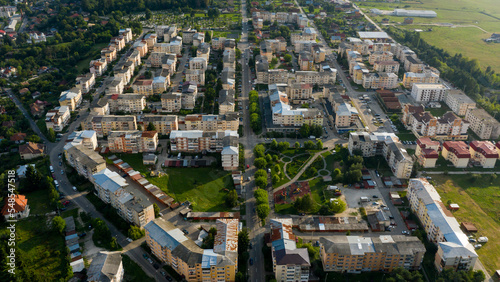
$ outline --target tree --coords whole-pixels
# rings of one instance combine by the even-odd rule
[[[238,234],[238,251],[240,254],[244,252],[248,249],[250,242],[248,230],[247,228],[243,228]]]
[[[23,188],[28,191],[33,191],[45,186],[45,181],[43,181],[43,177],[39,170],[28,164],[26,172],[26,177],[25,179]]]
[[[291,63],[292,58],[293,57],[289,54],[285,54],[284,57],[285,62],[289,63],[290,61]]]
[[[267,165],[271,165],[273,161],[273,160],[272,156],[268,153],[267,155],[266,153],[265,160],[266,158]]]
[[[282,152],[290,148],[290,143],[285,141],[283,142],[279,142],[278,147],[280,152]]]
[[[129,238],[133,240],[136,240],[141,238],[145,236],[145,231],[140,229],[140,228],[134,225],[131,225],[127,233]]]
[[[208,31],[206,31],[205,34],[205,42],[210,43],[211,39],[211,33]]]
[[[335,199],[328,204],[328,205],[331,212],[336,213],[341,213],[346,210],[347,206],[347,204],[343,201],[340,199]]]
[[[159,216],[160,210],[159,206],[155,203],[153,203],[154,212],[155,216],[155,218]]]
[[[273,185],[277,183],[281,180],[279,176],[276,174],[275,173],[272,177],[272,183]]]
[[[254,191],[254,197],[256,200],[256,205],[258,205],[264,203],[268,203],[268,193],[266,190],[260,189],[258,189]]]
[[[322,150],[323,148],[323,142],[320,140],[319,139],[316,143],[316,149],[318,150]]]
[[[264,157],[265,151],[265,147],[261,144],[255,146],[253,151],[255,155],[256,158]]]
[[[226,205],[231,208],[235,207],[237,205],[238,201],[238,196],[236,190],[232,189],[234,190],[229,191],[229,192],[226,197]]]
[[[55,216],[52,220],[52,228],[56,231],[62,234],[66,226],[66,222],[65,221],[62,217],[58,216]]]
[[[273,139],[270,145],[271,149],[276,150],[278,149],[278,141],[277,143],[276,139]]]
[[[27,139],[28,143],[29,142],[37,143],[41,141],[41,139],[38,135],[34,135],[34,134],[30,136]]]
[[[265,203],[261,204],[258,204],[260,205],[256,206],[256,212],[258,216],[261,220],[264,220],[269,215],[270,209],[269,204],[264,204]]]
[[[300,148],[300,144],[298,141],[294,143],[296,144],[294,145],[295,149],[299,149]]]
[[[309,136],[310,130],[310,126],[307,124],[303,124],[300,129],[299,132],[301,136],[305,138]]]
[[[307,150],[313,150],[316,146],[313,141],[307,140],[309,141],[305,141],[304,144],[304,148]]]
[[[152,12],[148,9],[146,9],[145,14],[145,18],[148,20],[152,18]]]
[[[147,131],[156,131],[156,129],[155,125],[151,122],[150,122],[147,127]]]
[[[257,186],[262,189],[265,189],[267,186],[267,178],[265,177],[258,177],[260,178],[256,178],[255,181],[256,186]]]
[[[256,178],[263,177],[267,177],[267,172],[263,169],[259,169],[255,172],[254,177]]]
[[[273,167],[272,171],[274,174],[279,175],[281,174],[281,170],[279,165],[277,164]]]
[[[271,65],[276,65],[278,63],[278,59],[275,57],[273,57],[271,61]]]
[[[308,7],[309,13],[314,13],[314,7],[311,3]]]
[[[53,141],[57,138],[54,137],[56,136],[55,132],[53,128],[49,128],[48,130],[48,134],[47,138],[52,141]]]
[[[257,168],[262,169],[266,167],[267,166],[267,162],[265,158],[261,157],[259,158],[258,158],[254,160],[254,164]]]

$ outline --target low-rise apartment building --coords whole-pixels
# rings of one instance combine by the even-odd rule
[[[387,60],[389,61],[377,61],[374,63],[373,70],[377,72],[382,72],[393,73],[397,74],[399,72],[399,68],[400,66],[399,62],[391,60]]]
[[[205,71],[196,69],[194,70],[190,69],[185,71],[185,75],[186,81],[188,81],[196,83],[198,85],[205,85]]]
[[[74,146],[81,145],[85,148],[86,148],[90,150],[95,150],[98,146],[97,139],[97,135],[95,131],[91,130],[85,130],[81,131],[77,131],[71,132],[68,136],[66,140],[66,143],[70,143]]]
[[[117,52],[116,48],[112,46],[110,46],[103,48],[101,51],[101,58],[105,59],[108,62],[106,63],[110,63],[113,61],[117,58]]]
[[[447,87],[444,85],[439,83],[435,84],[428,84],[414,83],[412,88],[411,95],[417,102],[444,101],[447,91]]]
[[[93,181],[92,175],[106,168],[106,163],[103,157],[93,150],[89,149],[83,145],[74,145],[71,143],[69,143],[64,146],[64,150],[65,158],[70,166],[76,170],[78,174],[83,176],[89,180]]]
[[[98,137],[102,137],[107,136],[110,131],[114,131],[118,130],[122,131],[127,130],[137,130],[137,122],[135,116],[127,115],[121,115],[123,116],[115,115],[109,115],[105,116],[97,115],[90,115],[86,121],[82,121],[82,129],[87,130],[94,130]]]
[[[71,89],[61,92],[60,96],[59,101],[60,106],[68,106],[69,110],[71,111],[75,111],[80,105],[82,101],[82,93],[80,89],[75,87]]]
[[[362,84],[364,88],[369,89],[393,89],[399,86],[398,81],[398,76],[394,73],[364,73],[362,77]]]
[[[370,65],[374,65],[376,63],[374,62],[383,61],[389,61],[393,60],[393,53],[392,53],[388,51],[373,51],[369,56],[369,60],[368,60]]]
[[[436,118],[429,112],[420,112],[409,115],[409,122],[408,126],[417,137],[429,137],[444,140],[466,140],[468,137],[467,131],[469,127],[469,123],[466,121],[460,118],[452,112],[448,112],[440,118]]]
[[[181,100],[182,109],[194,109],[198,95],[198,89],[197,85],[193,82],[187,81],[183,84],[182,89],[182,97],[181,95],[182,102]]]
[[[149,53],[150,52],[153,50],[154,44],[158,43],[157,42],[157,35],[153,33],[151,34],[146,34],[144,37],[144,39],[147,43]]]
[[[313,125],[323,125],[323,116],[321,112],[317,109],[312,109],[298,108],[294,109],[290,106],[288,98],[286,94],[280,91],[274,86],[274,90],[270,90],[270,97],[269,95],[271,109],[272,113],[272,121],[274,125],[283,126],[288,126],[299,127],[304,124]]]
[[[460,168],[465,168],[468,164],[471,157],[468,146],[465,142],[461,141],[447,141],[443,143],[442,156],[447,160],[451,162],[455,167]]]
[[[104,74],[104,73],[107,69],[107,63],[106,59],[101,58],[99,59],[90,61],[90,70],[89,68],[90,73],[92,73],[98,76],[100,76]]]
[[[301,71],[315,71],[314,60],[314,59],[311,53],[307,51],[303,51],[299,53],[299,56],[298,63]]]
[[[411,209],[421,222],[427,235],[428,240],[436,244],[438,248],[435,258],[435,265],[439,272],[446,269],[452,269],[456,271],[463,270],[469,270],[473,268],[478,258],[474,248],[469,242],[468,237],[463,233],[457,220],[453,216],[451,212],[447,210],[439,195],[433,186],[424,178],[410,179],[407,191],[407,195]]]
[[[297,281],[304,282],[309,281],[309,273],[311,264],[308,252],[306,248],[297,248],[295,238],[292,229],[293,222],[291,218],[270,219],[270,234],[273,268],[276,281],[284,282],[287,281]]]
[[[471,141],[469,145],[469,150],[471,157],[471,161],[478,164],[484,168],[492,168],[496,165],[496,161],[499,157],[499,154],[496,149],[495,145],[489,141]]]
[[[337,131],[342,132],[343,127],[344,128],[351,128],[357,122],[358,116],[359,115],[357,109],[350,104],[349,103],[345,103],[343,102],[336,107],[335,112],[335,124]]]
[[[313,86],[312,84],[298,83],[293,82],[293,83],[288,84],[285,89],[285,91],[287,95],[293,104],[299,104],[308,103],[312,101]]]
[[[122,77],[118,77],[116,76],[112,78],[111,77],[108,83],[106,85],[105,93],[108,94],[122,94],[124,90],[125,84],[126,86],[125,79]]]
[[[327,72],[305,71],[296,71],[295,74],[295,80],[297,83],[314,84],[321,85],[330,84],[334,84],[336,81],[336,70],[332,68],[332,72]],[[283,83],[284,80],[280,80],[282,81],[272,82],[275,83]],[[271,84],[271,79],[269,83]]]
[[[170,134],[170,132],[174,130],[178,130],[179,127],[178,122],[178,116],[176,115],[143,115],[141,120],[143,125],[143,129],[147,128],[147,126],[151,123],[153,124],[157,132],[161,135],[166,135]]]
[[[184,130],[182,131],[172,131],[170,134],[171,152],[191,152],[196,153],[205,151],[210,152],[221,152],[225,147],[229,146],[238,147],[238,140],[239,136],[237,131],[225,130],[210,132],[204,132],[201,130]]]
[[[484,139],[497,139],[500,135],[500,123],[483,109],[475,108],[471,108],[473,109],[468,109],[466,113],[465,118],[470,123],[470,127],[473,132],[476,133],[479,138]]]
[[[446,100],[445,101],[448,107],[459,116],[465,116],[468,110],[471,109],[476,108],[476,103],[462,91],[460,90],[452,89],[448,89],[446,96]]]
[[[182,231],[169,222],[161,218],[154,220],[145,226],[146,236],[146,241],[152,252],[162,262],[170,266],[185,279],[190,282],[213,281],[235,281],[238,253],[238,219],[218,219],[216,223],[217,232],[214,241],[214,249],[203,249],[190,239],[186,237]]]
[[[219,93],[218,103],[219,107],[219,114],[225,114],[229,112],[234,112],[235,110],[235,91],[233,90],[221,90]]]
[[[132,153],[155,152],[158,145],[158,133],[155,131],[138,131],[111,131],[108,136],[107,143],[110,151],[115,153]]]
[[[314,28],[306,28],[301,32],[295,32],[290,34],[290,37],[292,45],[296,43],[294,42],[301,41],[315,41],[317,36],[317,33]]]
[[[403,62],[404,66],[406,72],[421,73],[425,65],[422,61],[417,58],[416,58],[413,56],[406,56]]]
[[[95,83],[95,76],[97,76],[93,73],[88,73],[86,74],[81,76],[77,76],[76,81],[76,87],[80,89],[84,94],[89,92],[94,85]]]
[[[205,58],[199,57],[194,57],[189,60],[189,68],[192,70],[199,70],[206,71],[207,69],[207,61]]]
[[[143,80],[137,80],[133,83],[132,88],[135,94],[136,93],[142,95],[149,96],[154,94],[153,89],[153,80],[151,79],[147,79]]]
[[[415,83],[434,84],[438,83],[439,81],[439,75],[436,74],[432,72],[428,73],[423,73],[407,72],[404,74],[403,81],[403,86],[408,89],[411,89]]]
[[[70,111],[68,106],[60,106],[48,111],[45,118],[45,121],[47,129],[52,129],[57,132],[58,132],[62,131],[67,124],[71,116]]]
[[[390,272],[399,267],[409,270],[419,270],[426,250],[424,246],[417,237],[401,235],[383,235],[375,237],[347,236],[339,236],[321,237],[319,242],[320,246],[320,255],[324,271],[328,271],[355,273],[374,271],[379,271]]]
[[[144,95],[140,94],[133,94],[125,93],[123,94],[109,94],[105,95],[102,99],[107,101],[111,113],[121,112],[132,113],[138,113],[142,111],[146,106],[146,99]]]
[[[224,131],[226,130],[237,131],[239,126],[239,117],[238,113],[232,112],[228,112],[223,115],[206,115],[196,114],[186,115],[184,122],[186,130],[200,130],[205,132]]]
[[[181,98],[182,94],[181,93],[173,92],[175,93],[162,94],[161,97],[162,111],[165,112],[178,112],[182,109]]]
[[[425,168],[435,168],[436,162],[439,157],[440,143],[432,140],[428,137],[422,137],[417,140],[417,145],[416,149],[415,154],[420,165]]]
[[[222,166],[224,170],[237,170],[239,166],[239,152],[238,147],[234,146],[225,146],[221,152],[221,156]]]

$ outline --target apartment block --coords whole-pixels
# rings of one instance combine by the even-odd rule
[[[317,36],[315,29],[311,28],[305,28],[304,31],[297,33],[291,33],[291,35],[290,35],[292,46],[295,42],[300,41],[315,41]]]
[[[460,168],[465,168],[468,164],[471,157],[468,145],[462,141],[447,141],[443,143],[442,156],[447,160],[451,162],[455,167]]]
[[[158,38],[156,34],[152,33],[153,34],[147,34],[144,36],[144,40],[147,42],[148,50],[149,52],[153,50],[154,44],[158,43],[157,42],[157,38]]]
[[[229,112],[234,112],[235,110],[235,91],[233,90],[224,90],[224,89],[219,92],[218,104],[219,106],[219,114],[225,114]]]
[[[224,43],[226,39],[225,37],[215,37],[217,38],[212,38],[211,43],[210,43],[213,50],[220,50],[224,48]]]
[[[214,240],[214,249],[203,249],[190,239],[185,236],[183,232],[168,221],[158,218],[147,224],[145,228],[146,234],[146,241],[155,256],[165,263],[170,266],[186,280],[190,282],[213,281],[235,281],[238,253],[238,219],[219,219],[216,223],[217,233]]]
[[[71,111],[75,111],[80,105],[82,101],[82,93],[80,89],[75,87],[71,89],[61,92],[60,96],[59,101],[60,106],[68,106],[69,110]]]
[[[98,137],[102,137],[107,136],[110,131],[114,131],[119,130],[121,131],[126,130],[137,130],[137,122],[135,116],[125,115],[121,116],[115,115],[102,116],[98,115],[92,115],[87,118],[87,120],[82,122],[82,128],[85,130],[94,130],[97,134]]]
[[[299,53],[299,56],[298,63],[301,71],[315,71],[314,60],[314,59],[311,53],[307,51],[303,51]]]
[[[404,60],[403,61],[404,67],[406,72],[421,73],[425,65],[424,64],[421,60],[418,59],[413,56],[406,56]]]
[[[463,92],[464,91],[454,89],[450,89],[447,91],[446,98],[446,103],[450,109],[458,115],[461,116],[465,116],[468,110],[471,109],[476,108],[476,103]]]
[[[224,170],[237,170],[239,165],[239,152],[238,147],[234,146],[225,146],[221,152],[221,156],[222,166]]]
[[[197,97],[198,99],[198,89],[197,85],[193,82],[187,81],[183,84],[182,89],[182,93],[181,100],[182,98],[181,104],[183,109],[194,109],[196,102]]]
[[[335,125],[338,131],[342,131],[343,128],[349,128],[357,122],[358,116],[359,114],[356,108],[351,105],[351,104],[342,102],[344,103],[342,103],[336,107],[335,112]]]
[[[435,167],[437,159],[438,159],[439,155],[440,146],[440,142],[436,141],[432,141],[429,137],[422,137],[417,140],[417,145],[415,155],[420,165],[425,168],[431,168]]]
[[[205,151],[210,152],[221,152],[225,147],[230,146],[237,147],[239,135],[238,135],[237,131],[225,130],[210,132],[204,132],[200,130],[185,130],[181,131],[173,131],[170,133],[171,151],[176,152],[192,152],[196,153]]]
[[[235,90],[235,83],[236,85],[235,78],[235,70],[232,68],[224,68],[221,74],[222,88],[224,90]]]
[[[196,114],[186,115],[184,122],[185,124],[186,130],[200,130],[205,132],[224,131],[226,130],[237,131],[239,126],[239,114],[235,112],[228,112],[223,115],[206,115]]]
[[[323,116],[321,112],[317,109],[312,109],[298,108],[294,109],[290,106],[288,98],[286,94],[280,91],[274,86],[274,90],[270,90],[270,97],[269,95],[271,109],[272,113],[272,120],[274,125],[283,126],[288,126],[299,127],[304,124],[313,125],[323,125]],[[271,85],[269,89],[272,89]]]
[[[363,73],[362,80],[362,84],[364,88],[371,89],[393,89],[399,86],[398,83],[398,76],[394,73]]]
[[[170,42],[170,41],[173,37],[177,36],[177,29],[176,25],[169,26],[161,25],[155,27],[155,33],[157,34],[158,38],[162,38],[164,42]]]
[[[467,110],[465,117],[466,120],[470,122],[470,127],[473,132],[477,134],[479,138],[484,139],[497,139],[500,135],[500,123],[483,109],[476,108],[472,108]]]
[[[317,45],[313,47],[312,53],[314,60],[315,63],[318,64],[324,62],[326,58],[326,49]]]
[[[308,84],[296,83],[295,82],[288,84],[287,87],[286,86],[285,91],[287,95],[290,99],[293,104],[299,104],[308,103],[312,101],[313,86],[312,84]]]
[[[92,175],[94,184],[98,195],[101,200],[106,203],[117,209],[119,215],[125,220],[134,224],[142,229],[155,218],[153,205],[146,196],[130,187],[124,178],[117,173],[106,168]]]
[[[47,129],[52,129],[57,132],[58,132],[62,131],[67,124],[71,116],[70,114],[70,110],[68,106],[60,106],[48,111],[45,118],[45,121]]]
[[[328,271],[355,273],[378,271],[390,272],[399,267],[409,270],[419,270],[426,250],[425,247],[417,237],[401,235],[384,235],[373,237],[351,236],[333,236],[320,238],[320,255],[322,262],[324,271]]]
[[[192,70],[199,70],[206,71],[207,69],[207,61],[205,58],[199,57],[194,57],[189,60],[189,68]]]
[[[76,81],[76,87],[80,89],[84,94],[89,92],[94,85],[95,83],[95,74],[93,73],[88,73],[86,74],[81,76],[77,76]]]
[[[182,42],[180,41],[173,41],[169,43],[156,43],[153,47],[153,52],[165,53],[170,54],[174,54],[179,55],[181,54],[182,46]]]
[[[299,53],[302,51],[312,51],[313,46],[317,45],[317,42],[314,40],[299,40],[294,42],[294,49],[295,53]]]
[[[81,145],[85,148],[89,149],[90,150],[95,150],[98,146],[97,139],[97,135],[95,131],[89,130],[86,130],[82,131],[77,131],[71,132],[68,136],[66,140],[66,143],[70,143],[74,146]]]
[[[444,140],[466,140],[468,137],[467,131],[470,123],[460,118],[452,112],[448,112],[439,118],[434,117],[430,112],[419,112],[410,115],[409,118],[408,128],[411,129],[414,134],[421,137],[429,137]]]
[[[141,95],[150,96],[154,94],[153,89],[153,80],[151,79],[145,79],[143,80],[137,80],[133,83],[132,88],[134,92]]]
[[[161,135],[166,135],[170,134],[170,132],[174,130],[178,130],[178,116],[174,115],[143,115],[142,118],[143,129],[147,128],[147,127],[151,122],[155,127],[157,132]]]
[[[104,73],[107,69],[107,62],[105,59],[101,58],[99,59],[90,61],[90,70],[89,68],[90,73],[92,73],[98,76],[100,76],[104,74]]]
[[[208,62],[210,54],[210,52],[211,48],[209,43],[201,43],[196,52],[196,56],[199,57],[205,58]]]
[[[411,95],[417,102],[444,101],[447,91],[447,87],[444,85],[439,83],[437,84],[425,84],[415,83],[412,88]]]
[[[382,72],[393,73],[397,74],[399,72],[399,68],[400,66],[399,62],[391,60],[386,60],[388,61],[377,61],[374,63],[373,70],[377,72]]]
[[[378,155],[382,155],[386,160],[394,175],[398,178],[406,179],[410,178],[411,172],[413,168],[413,160],[394,133],[380,132],[350,132],[348,145],[348,149],[351,155],[356,151],[360,151],[364,157],[369,157]]]
[[[387,51],[374,51],[376,52],[372,52],[369,56],[369,60],[368,60],[370,65],[374,65],[376,61],[389,61],[393,60],[393,55],[391,52]]]
[[[114,153],[132,153],[155,152],[158,145],[158,133],[155,131],[138,131],[111,131],[108,136],[107,142],[109,150]]]
[[[101,58],[105,59],[108,62],[106,63],[110,63],[113,61],[117,58],[117,52],[116,48],[112,46],[110,46],[103,48],[101,51]]]
[[[431,72],[432,73],[423,73],[407,72],[404,74],[403,81],[403,86],[408,89],[412,88],[415,83],[436,84],[439,82],[439,75],[436,74]]]
[[[70,166],[74,168],[78,174],[83,176],[91,181],[93,181],[92,175],[106,168],[106,163],[103,157],[93,150],[88,149],[85,145],[74,145],[71,143],[69,143],[64,146],[64,150],[65,158]]]
[[[114,281],[118,282],[123,281],[124,271],[121,254],[120,252],[102,252],[102,251],[93,258],[91,263],[87,271],[87,281],[91,282],[94,281]]]
[[[499,153],[497,151],[495,146],[492,142],[488,141],[471,141],[469,145],[470,145],[469,150],[471,157],[471,161],[479,165],[484,168],[494,168],[496,161],[499,157]]]
[[[304,282],[309,281],[309,273],[311,264],[308,252],[306,248],[297,248],[295,238],[292,229],[292,219],[288,218],[284,218],[280,219],[276,218],[270,220],[270,238],[272,251],[273,271],[274,272],[276,281],[282,282],[289,281],[299,281]]]
[[[333,84],[336,82],[336,75],[337,71],[334,69],[332,69],[332,72],[327,72],[305,71],[296,71],[295,74],[295,80],[297,83],[316,84],[318,85]],[[275,82],[273,83],[282,83],[283,81],[282,79],[281,81]]]
[[[234,50],[231,50],[225,49],[223,53],[223,56],[222,60],[223,64],[223,68],[235,68],[236,66],[236,55]]]
[[[196,83],[198,85],[205,85],[205,71],[196,69],[197,70],[188,69],[190,70],[186,70],[185,73],[186,81],[188,81]]]
[[[474,248],[469,242],[468,238],[462,231],[458,222],[446,208],[435,188],[424,178],[410,179],[407,191],[407,196],[410,203],[411,210],[416,214],[423,226],[429,240],[437,245],[438,249],[435,258],[435,265],[439,272],[446,269],[452,269],[456,271],[463,270],[469,270],[473,268],[478,258]]]
[[[268,70],[266,75],[263,76],[266,77],[267,75],[267,83],[270,84],[282,83],[288,80],[289,74],[287,70],[281,69],[272,69]],[[264,84],[266,83],[265,81]]]
[[[267,49],[271,52],[274,53],[285,52],[286,50],[287,44],[286,40],[282,37],[279,37],[275,39],[268,39],[264,41]]]
[[[182,94],[174,92],[175,93],[161,94],[162,111],[165,112],[178,112],[182,109],[181,98]]]
[[[128,94],[109,94],[105,95],[102,99],[107,101],[111,113],[121,112],[132,113],[138,113],[142,111],[146,106],[146,99],[144,95],[140,94]]]

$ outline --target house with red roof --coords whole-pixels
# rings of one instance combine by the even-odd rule
[[[447,141],[443,143],[442,156],[447,160],[451,162],[457,168],[465,168],[468,164],[471,157],[470,150],[469,152],[469,147],[465,142],[461,141]]]
[[[427,137],[417,139],[417,146],[415,154],[420,165],[426,168],[431,168],[435,167],[437,160],[439,156],[440,143],[438,141],[434,141]]]
[[[26,137],[26,133],[16,133],[10,137],[10,141],[12,141],[16,143],[17,144],[18,144],[24,143],[24,141]]]
[[[484,168],[494,168],[496,161],[499,157],[496,146],[492,142],[488,141],[470,141],[469,153],[470,151],[472,161],[478,164]]]
[[[45,153],[45,145],[43,144],[28,142],[29,143],[19,146],[19,152],[21,159],[27,160],[43,156]]]
[[[19,219],[24,218],[29,216],[30,209],[28,203],[27,205],[28,199],[23,195],[16,195],[13,197],[6,197],[4,205],[1,211],[2,215],[4,216],[6,220],[13,219]]]

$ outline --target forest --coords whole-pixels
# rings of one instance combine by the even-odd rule
[[[213,0],[143,0],[82,0],[82,8],[88,12],[92,12],[96,11],[102,14],[102,15],[110,13],[113,11],[121,11],[126,13],[144,11],[147,9],[154,10],[163,10],[168,9],[190,7],[194,9],[206,8],[212,4]]]

